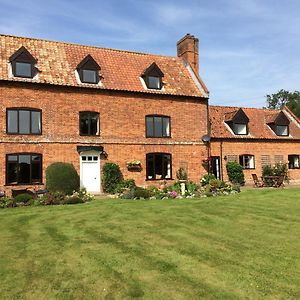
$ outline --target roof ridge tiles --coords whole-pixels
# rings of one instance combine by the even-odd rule
[[[164,57],[170,58],[179,59],[179,57],[170,55],[164,55],[146,52],[130,50],[119,49],[115,48],[97,46],[93,45],[87,45],[79,43],[74,42],[70,42],[54,40],[40,38],[32,37],[20,36],[8,34],[4,34],[0,33],[0,36],[15,38],[29,40],[34,40],[44,42],[55,43],[67,45],[89,48],[99,49],[117,52],[122,52],[134,54],[151,56]]]
[[[281,109],[277,109],[261,108],[252,107],[238,106],[234,106],[218,105],[209,105],[209,107],[216,108],[225,108],[238,109],[242,108],[240,109],[247,109],[260,110],[273,112],[276,111],[281,111]]]

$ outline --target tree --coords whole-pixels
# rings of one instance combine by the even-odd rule
[[[274,94],[270,95],[266,95],[267,101],[267,108],[272,109],[281,109],[284,107],[282,106],[286,106],[298,117],[300,117],[300,92],[296,91],[292,92],[281,89],[280,91]]]

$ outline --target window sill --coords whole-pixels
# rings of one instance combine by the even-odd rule
[[[146,138],[150,138],[161,139],[165,138],[168,139],[172,138],[172,136],[167,136],[163,137],[165,136],[160,137],[162,136],[157,137],[153,136],[146,136]]]
[[[152,179],[146,178],[146,181],[160,181],[169,180],[167,181],[171,180],[175,180],[172,178],[166,178],[156,179]]]
[[[11,183],[3,185],[8,187],[11,186],[17,187],[18,186],[31,186],[40,185],[44,185],[44,183]]]
[[[7,135],[18,136],[16,135],[27,136],[40,136],[43,134],[41,133],[12,133],[6,132]]]
[[[100,134],[93,135],[85,134],[79,134],[80,136],[89,137],[100,137]]]

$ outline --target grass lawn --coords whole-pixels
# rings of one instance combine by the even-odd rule
[[[224,197],[181,200],[132,201],[126,200],[98,200],[88,204],[45,207],[26,207],[0,210],[0,299],[130,299],[134,298],[157,299],[300,299],[300,190],[247,190],[238,195]]]

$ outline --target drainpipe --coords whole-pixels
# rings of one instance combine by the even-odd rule
[[[220,145],[220,168],[221,180],[225,179],[224,178],[223,173],[223,143],[221,140]]]

